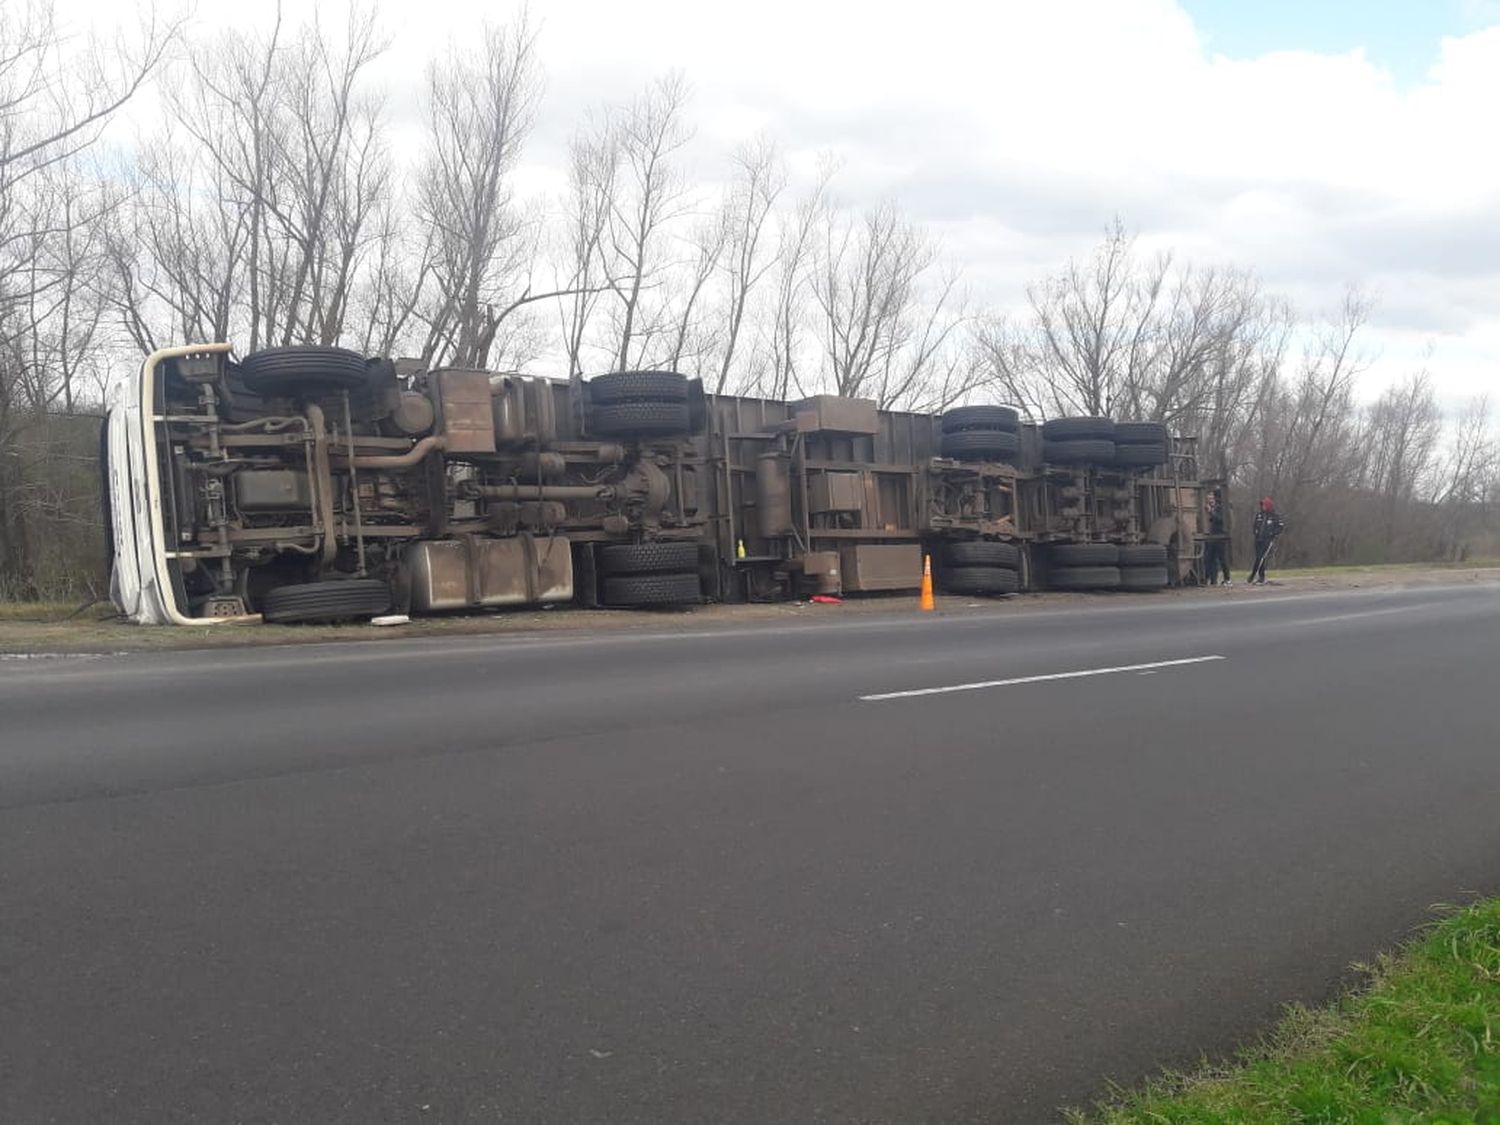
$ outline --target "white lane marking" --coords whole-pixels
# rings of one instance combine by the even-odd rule
[[[1442,603],[1432,602],[1425,602],[1416,604],[1310,618],[1283,623],[1292,626],[1303,626],[1321,624],[1364,618],[1431,608]]]
[[[1130,665],[1063,672],[1006,679],[865,695],[858,697],[860,701],[879,701],[1019,685],[1050,681],[1150,670],[1224,660],[1223,655],[1206,655],[1196,657]]]

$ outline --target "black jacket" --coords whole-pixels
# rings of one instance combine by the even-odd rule
[[[1280,514],[1274,511],[1258,511],[1255,515],[1253,523],[1253,537],[1258,542],[1266,542],[1274,539],[1281,534],[1284,529],[1285,524]]]

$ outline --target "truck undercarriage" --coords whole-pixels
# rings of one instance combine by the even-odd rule
[[[1157,588],[1190,578],[1203,525],[1192,439],[1172,438],[1160,424],[1072,418],[1026,425],[1006,406],[970,406],[935,415],[876,410],[874,402],[825,396],[792,402],[704,394],[701,382],[667,371],[626,371],[564,381],[474,370],[399,370],[393,361],[329,347],[269,348],[236,361],[226,343],[163,349],[115,389],[106,426],[105,467],[117,605],[137,622],[181,624],[261,617],[280,622],[358,619],[390,611],[424,613],[555,603],[636,606],[915,589],[930,555],[941,587],[955,593],[1006,594],[1032,588]]]

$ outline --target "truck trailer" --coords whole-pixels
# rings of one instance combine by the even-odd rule
[[[562,379],[417,364],[319,346],[269,348],[237,359],[226,342],[159,349],[111,390],[101,449],[114,601],[124,616],[144,624],[206,624],[257,617],[268,622],[360,620],[390,612],[428,614],[528,605],[665,606],[917,590],[929,559],[939,591],[984,596],[1043,589],[1151,590],[1194,580],[1206,524],[1194,439],[1169,433],[1164,424],[1093,417],[1024,421],[1012,407],[976,403],[936,414],[883,410],[870,400],[822,395],[795,401],[707,394],[701,381],[673,371],[621,371]]]

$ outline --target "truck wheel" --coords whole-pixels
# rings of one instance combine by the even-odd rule
[[[1119,562],[1119,549],[1115,544],[1105,543],[1083,543],[1081,544],[1055,544],[1048,548],[1049,561],[1056,567],[1116,566]]]
[[[1167,565],[1168,554],[1166,545],[1155,543],[1121,545],[1117,547],[1119,566],[1124,567],[1163,567]]]
[[[1168,428],[1164,423],[1152,421],[1139,421],[1127,422],[1121,421],[1114,424],[1114,439],[1117,444],[1142,445],[1155,444],[1166,446],[1169,440]]]
[[[1042,459],[1047,464],[1108,464],[1115,460],[1117,447],[1111,440],[1091,439],[1043,440]]]
[[[685,402],[688,398],[688,379],[679,373],[670,371],[621,371],[598,376],[589,381],[589,390],[593,401],[600,404],[644,401]]]
[[[344,348],[320,346],[295,346],[263,349],[246,356],[239,366],[240,377],[247,389],[260,395],[289,395],[307,389],[337,389],[358,390],[374,384],[382,372],[368,365],[362,355]]]
[[[598,436],[642,437],[686,434],[691,428],[688,402],[636,401],[600,403],[593,408],[590,427]]]
[[[1104,566],[1077,566],[1073,567],[1054,568],[1049,575],[1049,584],[1052,588],[1062,590],[1115,589],[1120,587],[1122,571],[1118,567]]]
[[[1091,439],[1110,441],[1115,440],[1115,424],[1110,418],[1099,416],[1059,417],[1045,421],[1042,426],[1042,436],[1045,441],[1069,441]]]
[[[385,582],[375,579],[349,579],[279,586],[267,591],[262,600],[262,614],[265,621],[272,623],[308,623],[366,619],[385,612],[391,605],[391,591]]]
[[[1138,566],[1121,568],[1119,585],[1121,589],[1142,590],[1154,590],[1165,589],[1169,583],[1168,571],[1165,565],[1160,566]]]
[[[1019,577],[1014,569],[986,566],[968,566],[943,569],[940,584],[944,592],[969,594],[1015,594],[1020,590]]]
[[[599,552],[600,572],[606,575],[696,572],[699,563],[698,544],[691,542],[653,542],[637,544],[613,544],[602,547]]]
[[[1114,464],[1123,466],[1144,467],[1163,465],[1169,460],[1165,444],[1142,443],[1140,444],[1117,444],[1115,448]]]
[[[1019,454],[1019,440],[1017,434],[996,430],[966,430],[944,434],[941,444],[942,456],[969,461],[982,461],[1013,462]]]
[[[603,600],[606,605],[620,607],[657,606],[698,604],[701,599],[699,578],[696,573],[683,574],[639,574],[605,578],[603,585]]]
[[[1015,433],[1019,426],[1019,413],[1011,407],[994,405],[976,405],[955,408],[944,413],[941,419],[941,427],[944,434],[976,430],[999,431]]]
[[[977,540],[949,543],[944,550],[945,560],[954,567],[998,567],[1014,571],[1019,568],[1020,552],[1016,544]]]

